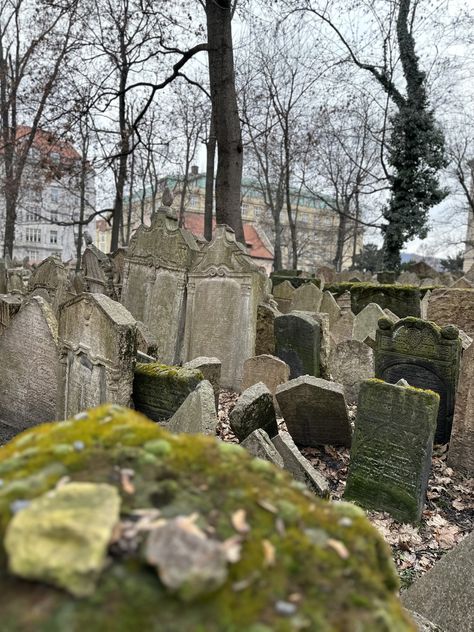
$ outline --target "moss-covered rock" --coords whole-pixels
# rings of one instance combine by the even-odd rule
[[[401,607],[396,592],[399,585],[388,547],[360,510],[347,503],[330,504],[307,493],[284,472],[265,462],[265,468],[238,446],[207,437],[169,434],[137,413],[115,406],[104,406],[63,422],[34,427],[0,449],[0,613],[2,630],[46,632],[73,630],[128,632],[136,629],[205,632],[262,632],[295,630],[389,632],[416,630]],[[121,498],[121,521],[109,546],[110,564],[104,569],[91,596],[80,599],[41,582],[26,581],[8,572],[5,535],[20,507],[52,490],[78,482],[114,486]],[[198,569],[200,556],[213,559],[213,568]],[[175,559],[165,543],[169,537],[181,557]],[[71,446],[72,450],[55,450],[56,445]],[[190,550],[190,565],[186,565],[186,550]]]
[[[170,366],[157,363],[136,363],[133,388],[133,399],[136,409],[155,421],[161,421],[169,419],[179,408],[186,398],[204,378],[200,370],[176,366]]]

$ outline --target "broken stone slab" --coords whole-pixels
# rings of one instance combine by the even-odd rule
[[[177,433],[202,434],[215,436],[218,421],[215,404],[214,392],[211,384],[208,380],[204,380],[196,386],[195,390],[190,393],[166,425],[166,428],[172,432]]]
[[[263,382],[259,382],[245,390],[239,398],[234,408],[229,415],[229,421],[233,432],[241,442],[247,438],[254,430],[261,428],[271,437],[275,436],[278,432],[275,410],[273,403],[273,395]]]
[[[137,350],[145,354],[156,358],[158,349],[157,348],[157,342],[151,333],[148,327],[141,321],[136,321],[137,329]]]
[[[110,485],[85,482],[71,482],[34,499],[24,508],[14,515],[8,526],[5,538],[5,548],[7,553],[10,572],[26,579],[43,581],[64,589],[76,597],[83,597],[93,594],[99,576],[106,564],[107,548],[112,537],[112,532],[119,519],[120,497],[116,488]]]
[[[290,381],[277,388],[276,396],[290,435],[297,446],[313,447],[323,445],[350,446],[352,433],[342,385],[308,375],[304,375]]]
[[[401,600],[404,606],[418,613],[440,627],[446,632],[474,631],[474,610],[473,606],[474,588],[474,533],[470,533],[456,547],[447,553],[426,573],[415,581],[401,596]]]
[[[214,391],[216,410],[218,409],[220,385],[222,363],[219,358],[213,357],[207,357],[201,356],[189,361],[184,364],[184,368],[194,369],[200,371],[203,375],[204,379],[210,382]]]
[[[244,448],[253,456],[260,459],[268,461],[281,468],[285,466],[282,458],[276,449],[268,435],[265,431],[259,428],[246,437],[240,445]]]
[[[293,441],[290,434],[285,431],[281,431],[276,436],[271,439],[273,444],[282,458],[284,468],[291,473],[296,480],[303,483],[315,494],[322,497],[329,497],[329,486],[326,480],[311,464],[301,453]]]

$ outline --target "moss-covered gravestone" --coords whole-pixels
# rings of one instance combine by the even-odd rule
[[[274,322],[275,336],[275,355],[288,364],[290,368],[290,380],[304,374],[320,376],[320,359],[321,331],[319,323],[310,315],[299,312],[294,314],[285,314],[277,317]]]
[[[375,376],[393,384],[403,378],[413,387],[432,390],[439,394],[440,401],[435,439],[436,443],[445,443],[449,441],[452,423],[461,352],[461,341],[457,327],[452,326],[440,327],[431,322],[409,317],[401,320],[394,324],[387,318],[380,319],[376,337],[375,362]]]
[[[421,296],[419,287],[396,285],[378,285],[367,283],[362,283],[358,284],[353,284],[350,290],[351,294],[351,304],[353,313],[357,315],[366,306],[370,303],[376,303],[383,309],[389,309],[400,318],[411,316],[416,317],[420,317],[420,304]]]
[[[207,437],[171,435],[139,414],[116,406],[106,406],[80,414],[65,422],[36,427],[0,449],[0,628],[10,632],[23,632],[77,630],[130,632],[138,630],[177,632],[283,632],[296,630],[356,632],[415,632],[415,628],[401,606],[397,595],[398,581],[388,547],[359,509],[346,503],[329,504],[306,491],[285,472],[261,460],[251,458],[242,448]]]
[[[409,386],[388,384],[373,378],[361,384],[355,430],[351,450],[349,471],[344,497],[368,508],[388,512],[400,522],[417,522],[421,518],[431,464],[432,445],[435,431],[439,397],[435,392],[413,388]]]

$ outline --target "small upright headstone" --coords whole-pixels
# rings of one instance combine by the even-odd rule
[[[89,243],[85,249],[82,256],[82,267],[87,291],[91,293],[98,293],[106,295],[114,300],[118,299],[113,284],[113,273],[112,264],[109,256],[96,247],[93,243]]]
[[[383,284],[394,284],[396,279],[396,273],[393,271],[380,271],[378,272],[377,273],[377,279],[378,283]]]
[[[183,365],[184,368],[195,369],[201,372],[205,380],[209,381],[213,388],[215,396],[216,410],[218,407],[222,363],[218,358],[212,357],[198,357],[191,360]]]
[[[345,401],[343,387],[339,384],[307,375],[304,375],[278,387],[275,394],[290,434],[297,445],[311,447],[323,445],[338,445],[349,446],[351,442],[351,427],[349,422],[347,406]]]
[[[290,307],[290,311],[296,311],[319,312],[323,296],[323,292],[313,283],[306,283],[295,290]]]
[[[273,291],[273,295],[276,302],[278,306],[279,311],[283,314],[288,313],[290,310],[291,302],[295,292],[295,289],[289,280],[286,280],[274,287]]]
[[[274,320],[280,313],[278,310],[270,305],[263,304],[259,304],[257,311],[256,336],[255,345],[255,354],[260,355],[265,354],[274,355],[275,349]]]
[[[435,439],[436,443],[446,443],[449,439],[451,430],[462,345],[456,327],[450,326],[440,328],[430,322],[408,316],[394,324],[385,318],[380,320],[377,332],[375,362],[375,376],[393,384],[403,377],[411,386],[435,391],[440,397],[437,429]]]
[[[71,287],[67,271],[63,263],[56,257],[50,256],[39,264],[30,277],[28,284],[28,291],[30,296],[41,295],[52,305],[53,310],[56,315],[58,314],[60,305],[74,296],[75,292]]]
[[[290,374],[290,370],[287,364],[279,358],[269,355],[265,354],[253,357],[245,361],[242,385],[242,389],[244,390],[255,384],[261,382],[265,384],[272,394],[274,394],[278,386],[288,381]]]
[[[356,340],[346,340],[335,346],[331,352],[329,362],[329,368],[332,379],[343,385],[347,403],[356,403],[361,382],[374,377],[374,354],[372,349],[364,343]]]
[[[368,336],[374,340],[376,333],[379,319],[385,316],[384,312],[380,306],[375,303],[370,303],[355,316],[352,337],[352,339],[364,342]]]
[[[347,482],[344,496],[367,508],[388,512],[396,519],[402,522],[417,522],[421,519],[431,465],[432,448],[439,402],[439,396],[433,392],[405,386],[385,383],[379,380],[368,380],[361,385]]]
[[[448,462],[450,466],[457,470],[464,471],[470,475],[474,475],[474,347],[472,344],[463,354],[461,362],[459,381],[456,397],[452,429],[448,455]]]
[[[259,428],[263,429],[271,438],[278,433],[278,428],[276,420],[275,409],[273,405],[273,396],[266,386],[261,382],[248,388],[239,398],[229,416],[229,420],[232,430],[239,440],[242,441],[255,430]]]
[[[420,282],[418,275],[413,272],[407,271],[403,271],[398,278],[398,284],[402,285],[411,286],[419,286]]]
[[[351,295],[349,291],[345,291],[345,292],[338,297],[337,297],[336,301],[341,310],[341,315],[343,315],[351,311]]]
[[[320,376],[320,346],[321,338],[320,325],[312,316],[302,313],[291,313],[278,316],[275,320],[275,337],[276,355],[290,366],[290,377],[294,378],[306,374]]]
[[[215,436],[218,421],[215,404],[214,392],[212,386],[209,381],[203,379],[187,397],[165,426],[170,431],[176,433],[201,434]]]
[[[320,312],[328,314],[329,320],[329,327],[331,331],[335,324],[339,319],[341,315],[341,308],[337,303],[333,295],[329,291],[325,291],[323,295],[320,308]]]

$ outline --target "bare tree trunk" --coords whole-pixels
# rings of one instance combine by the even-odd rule
[[[119,241],[120,227],[123,222],[123,200],[125,185],[127,174],[127,167],[129,147],[129,131],[126,116],[126,95],[125,90],[127,82],[128,68],[126,61],[126,54],[124,51],[124,32],[121,31],[120,36],[122,43],[122,63],[120,67],[119,96],[119,129],[120,133],[119,160],[119,164],[116,182],[116,192],[112,219],[111,252],[115,251],[119,245]]]
[[[214,202],[214,180],[215,164],[216,144],[215,127],[213,114],[211,110],[211,117],[209,127],[209,133],[206,145],[206,170],[205,193],[204,216],[204,236],[207,241],[211,241],[212,237],[213,206]]]
[[[228,224],[234,231],[237,240],[244,244],[244,237],[240,203],[243,160],[243,150],[239,114],[236,94],[231,23],[232,17],[232,0],[206,0],[210,89],[213,108],[218,157],[216,180],[216,222]]]
[[[274,228],[275,232],[274,241],[274,253],[273,270],[276,271],[282,269],[282,261],[281,238],[281,231],[282,233],[280,217],[278,216],[274,216]]]
[[[336,253],[333,262],[336,271],[340,272],[342,268],[344,245],[346,235],[346,231],[347,219],[346,215],[341,213],[339,216],[339,224],[338,229],[337,240]]]

